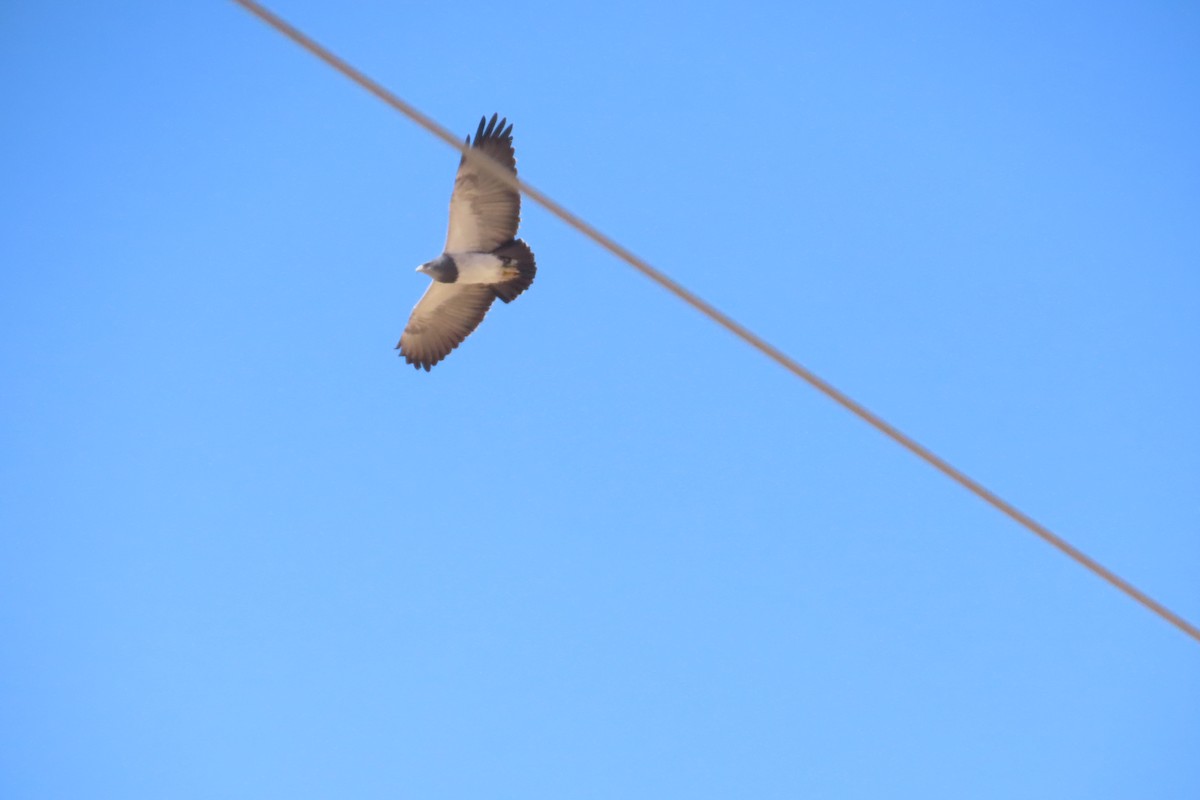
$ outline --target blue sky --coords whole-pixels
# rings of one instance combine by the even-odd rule
[[[521,232],[538,255],[538,281],[428,375],[404,366],[391,350],[427,280],[412,269],[440,252],[457,155],[230,3],[7,3],[1,7],[0,471],[0,794],[7,798],[644,797],[1197,798],[1200,789],[1200,648],[527,202]],[[461,135],[494,110],[513,120],[521,175],[1194,622],[1200,618],[1200,337],[1200,12],[1184,3],[802,4],[274,2],[272,8]]]

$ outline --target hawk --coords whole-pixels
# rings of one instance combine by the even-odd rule
[[[526,243],[515,237],[519,223],[521,194],[488,174],[462,156],[450,200],[448,232],[443,254],[415,269],[433,280],[414,309],[397,346],[407,363],[427,371],[444,358],[478,327],[496,298],[508,304],[532,285],[536,272],[535,257]],[[466,143],[516,174],[511,124],[494,114],[490,120],[482,117],[473,140],[468,135]]]

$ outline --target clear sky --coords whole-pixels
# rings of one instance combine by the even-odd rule
[[[441,252],[456,154],[229,2],[3,2],[0,13],[0,797],[21,798],[1200,798],[1200,647],[943,478],[528,202],[521,232],[538,256],[538,281],[428,375],[403,365],[392,349],[427,280],[412,269]],[[274,2],[272,8],[463,136],[495,110],[512,120],[521,175],[1185,616],[1200,621],[1200,10],[1186,2],[1040,3]]]

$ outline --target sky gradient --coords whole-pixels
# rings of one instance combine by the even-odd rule
[[[1002,517],[527,201],[520,233],[538,255],[538,280],[428,374],[405,366],[392,349],[427,280],[412,269],[441,252],[456,154],[229,2],[169,4],[133,0],[116,6],[11,1],[0,6],[0,226],[0,796],[7,798],[612,797],[1197,798],[1200,783],[1200,646]],[[1181,3],[712,3],[683,12],[676,3],[333,3],[277,0],[270,8],[462,136],[495,111],[512,120],[520,175],[1193,622],[1200,620],[1200,329],[1200,11]]]

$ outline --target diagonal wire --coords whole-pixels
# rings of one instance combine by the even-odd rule
[[[455,134],[356,69],[254,0],[232,0],[318,58],[461,153],[475,165],[506,185],[522,193],[671,293],[733,334],[982,500],[1111,585],[1200,643],[1200,629],[1137,588],[904,433],[645,261],[479,151],[463,144]]]

